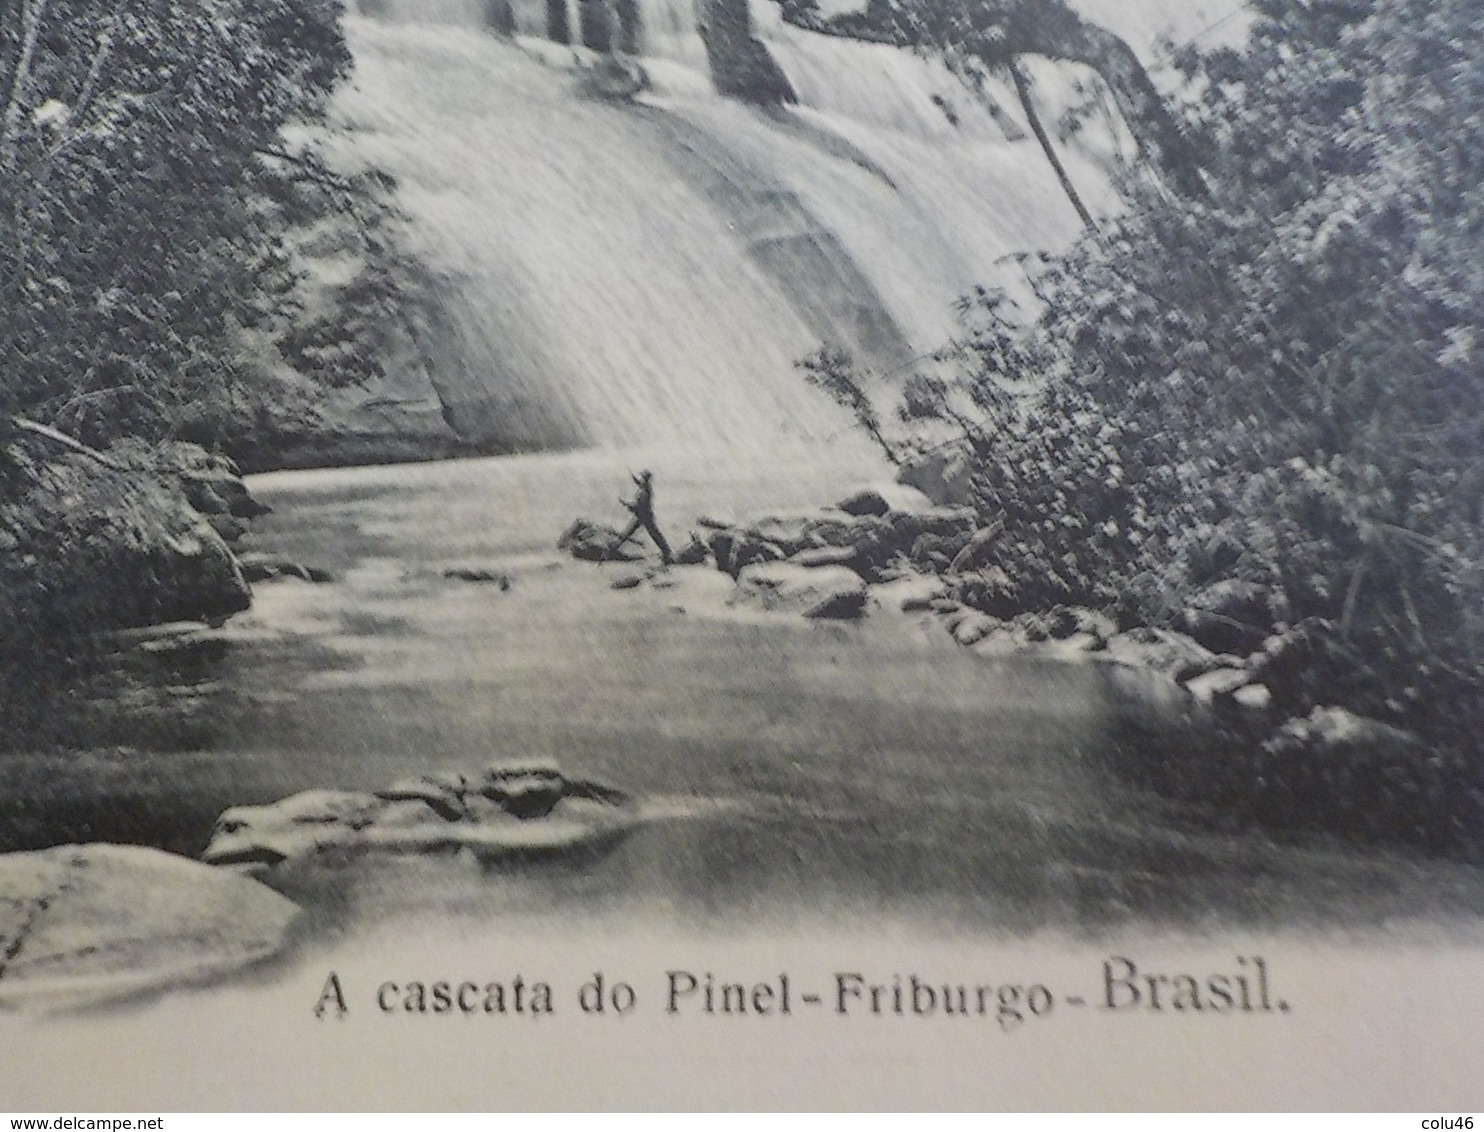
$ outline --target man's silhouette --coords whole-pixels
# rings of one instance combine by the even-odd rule
[[[615,545],[615,549],[623,546],[643,527],[659,550],[664,564],[669,565],[672,557],[670,546],[658,528],[653,509],[653,492],[652,473],[646,469],[637,476],[630,476],[638,489],[633,501],[621,500],[622,505],[631,512],[633,517],[629,525]]]

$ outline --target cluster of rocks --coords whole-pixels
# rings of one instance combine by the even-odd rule
[[[1415,756],[1422,746],[1411,733],[1342,708],[1307,703],[1303,678],[1283,679],[1305,634],[1304,626],[1271,636],[1259,650],[1247,656],[1214,652],[1183,632],[1139,626],[1120,632],[1108,614],[1086,608],[1058,606],[1043,612],[1028,612],[1004,619],[970,608],[947,596],[926,598],[915,595],[903,602],[904,609],[931,609],[958,643],[986,656],[1028,653],[1065,660],[1085,659],[1159,674],[1183,688],[1192,698],[1257,736],[1266,754],[1292,758],[1306,752],[1329,759],[1379,753]]]
[[[1020,654],[1119,665],[1159,674],[1251,735],[1270,756],[1306,751],[1324,758],[1349,757],[1362,750],[1410,751],[1417,743],[1406,732],[1315,699],[1342,677],[1324,647],[1325,627],[1301,624],[1267,638],[1253,652],[1218,651],[1228,640],[1215,635],[1206,641],[1171,628],[1122,627],[1105,611],[1065,605],[1026,609],[1025,584],[1013,585],[994,561],[999,526],[982,523],[972,507],[954,505],[968,489],[961,469],[942,459],[912,468],[905,481],[928,497],[924,506],[893,507],[880,491],[862,490],[824,510],[739,521],[698,518],[695,532],[672,558],[673,565],[712,566],[736,581],[732,605],[825,619],[857,619],[875,605],[931,616],[961,645],[990,656]],[[583,561],[639,563],[646,558],[643,547],[602,524],[579,518],[560,538],[559,546]],[[664,575],[652,565],[622,572],[610,583],[618,590],[663,583]]]
[[[294,859],[368,852],[434,853],[468,851],[481,860],[518,855],[550,854],[609,844],[632,827],[637,811],[626,793],[592,781],[568,777],[554,766],[538,763],[492,766],[480,776],[442,771],[400,781],[384,789],[368,792],[314,790],[302,792],[268,805],[233,807],[219,817],[202,860],[210,864],[270,866]]]

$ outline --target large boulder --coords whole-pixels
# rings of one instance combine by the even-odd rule
[[[1179,632],[1143,627],[1139,627],[1115,635],[1108,640],[1105,658],[1113,662],[1160,673],[1178,682],[1185,682],[1222,665],[1219,656]]]
[[[912,458],[902,465],[896,477],[898,482],[918,489],[936,505],[951,507],[968,507],[976,503],[973,476],[973,464],[967,453],[960,448],[949,446]]]
[[[114,463],[152,476],[177,487],[191,507],[204,516],[209,524],[228,542],[234,542],[246,532],[248,521],[270,511],[251,495],[235,462],[223,454],[210,452],[196,444],[178,441],[155,445],[136,440],[122,440],[111,446],[106,453]]]
[[[746,567],[738,577],[738,588],[732,603],[740,606],[772,611],[795,613],[808,618],[825,619],[854,619],[864,614],[868,589],[859,574],[842,566],[805,567],[790,563],[769,563]]]
[[[47,644],[100,631],[190,620],[217,622],[249,607],[252,596],[236,560],[222,538],[190,504],[173,480],[76,451],[41,453],[20,442],[7,445],[3,453],[4,492],[0,492],[0,639]]]
[[[373,852],[444,853],[467,850],[482,860],[518,854],[557,853],[609,842],[632,827],[638,814],[625,793],[590,781],[570,778],[546,763],[493,766],[481,776],[442,772],[400,781],[374,793],[312,789],[268,805],[233,807],[219,817],[203,859],[210,864],[272,866],[295,859]]]
[[[252,879],[157,850],[134,846],[91,844],[0,855],[0,1007],[65,1008],[87,1006],[216,978],[271,956],[281,948],[298,909],[289,900]]]

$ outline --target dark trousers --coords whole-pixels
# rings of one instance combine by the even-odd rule
[[[652,514],[636,512],[631,522],[620,538],[618,545],[622,545],[632,538],[642,526],[661,553],[662,561],[668,564],[672,556],[671,548],[660,531]]]

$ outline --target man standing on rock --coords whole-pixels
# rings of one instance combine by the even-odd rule
[[[653,494],[652,473],[646,469],[637,476],[630,475],[638,490],[633,501],[620,500],[623,506],[631,512],[633,518],[614,546],[615,551],[628,542],[643,527],[659,550],[664,564],[670,565],[672,557],[670,546],[658,528],[653,509]]]

